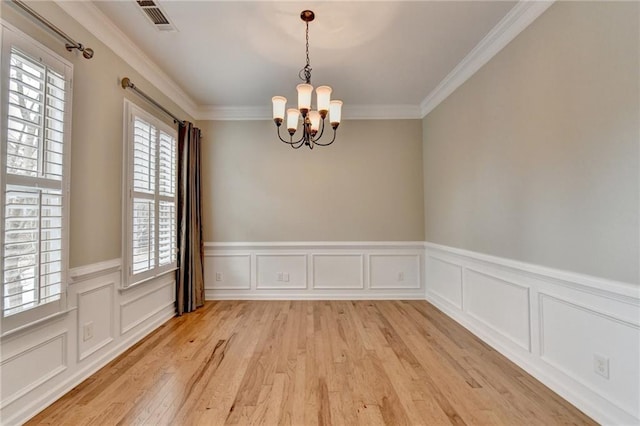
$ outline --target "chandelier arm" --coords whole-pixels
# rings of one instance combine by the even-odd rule
[[[304,136],[303,136],[297,141],[288,141],[282,138],[280,132],[280,127],[278,127],[277,130],[277,134],[280,140],[285,143],[291,145],[296,144],[300,142],[304,139]],[[291,137],[292,139],[292,136]]]
[[[331,141],[327,143],[320,143],[316,141],[314,141],[314,143],[320,146],[328,146],[332,144],[335,141],[336,137],[337,130],[336,128],[332,129],[334,130],[333,137]]]
[[[297,149],[301,148],[304,144],[305,141],[303,140],[304,138],[300,140],[298,145],[296,145],[297,141],[296,143],[292,143],[291,146],[292,148]]]

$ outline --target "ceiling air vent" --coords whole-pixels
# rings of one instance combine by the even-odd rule
[[[164,12],[160,7],[158,3],[152,0],[137,0],[137,3],[141,9],[154,26],[157,29],[161,31],[177,31],[174,25],[169,21]]]

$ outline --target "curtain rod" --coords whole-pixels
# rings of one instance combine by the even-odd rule
[[[145,93],[139,89],[132,83],[128,77],[124,77],[121,81],[121,85],[123,89],[129,88],[131,89],[146,100],[155,106],[160,109],[168,115],[173,118],[174,122],[182,126],[185,126],[185,121],[181,120],[164,107],[159,103]]]
[[[84,58],[89,59],[93,57],[94,53],[93,49],[86,47],[82,44],[74,40],[52,23],[29,7],[22,0],[13,0],[11,2],[33,17],[41,23],[66,41],[65,47],[69,51],[76,49],[82,53]]]

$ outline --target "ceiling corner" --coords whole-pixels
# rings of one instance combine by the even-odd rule
[[[434,109],[500,51],[519,34],[541,15],[553,4],[555,0],[542,1],[532,0],[520,0],[462,60],[427,96],[420,104],[420,115],[422,119]]]
[[[200,108],[191,97],[156,64],[103,13],[89,1],[75,2],[60,0],[54,0],[57,5],[126,62],[135,70],[144,76],[149,82],[155,86],[187,113],[195,119],[198,114]]]

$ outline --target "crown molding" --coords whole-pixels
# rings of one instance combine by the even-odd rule
[[[263,106],[226,106],[204,105],[200,106],[196,119],[201,120],[241,121],[272,119],[272,111],[266,104]]]
[[[466,81],[501,50],[553,4],[555,0],[546,1],[528,0],[520,0],[476,46],[463,59],[436,87],[420,104],[421,117],[425,117],[429,113]]]
[[[86,1],[76,1],[54,0],[57,5],[114,52],[145,78],[174,102],[188,114],[194,118],[198,115],[199,109],[198,105],[165,73],[130,39],[105,15],[93,3]]]
[[[375,119],[422,119],[419,106],[415,105],[347,105],[343,110],[343,118],[348,119],[360,119],[364,120]],[[230,107],[209,105],[207,106],[201,106],[198,113],[195,118],[199,120],[226,120],[230,121],[251,120],[272,120],[272,112],[270,106],[246,106]]]
[[[394,104],[396,105],[346,105],[343,109],[343,116],[347,119],[421,119],[421,112],[418,105]]]
[[[112,50],[138,72],[196,120],[260,120],[272,118],[270,106],[227,106],[199,105],[176,83],[165,73],[108,18],[93,4],[87,1],[71,2],[64,0],[54,0],[56,4]],[[498,23],[427,96],[419,105],[347,105],[343,112],[344,119],[422,119],[467,80],[556,1],[520,0]]]

